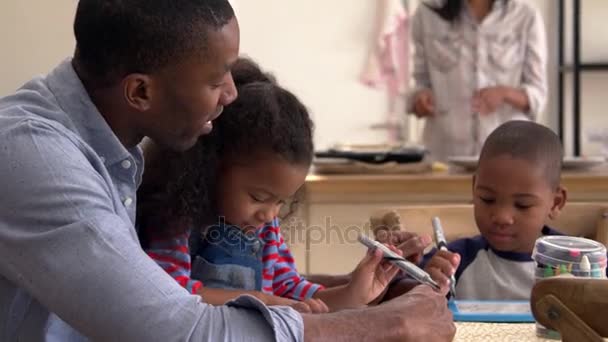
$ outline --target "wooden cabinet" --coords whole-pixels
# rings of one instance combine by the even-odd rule
[[[308,175],[305,186],[305,198],[294,217],[284,223],[282,228],[291,247],[298,269],[303,273],[325,273],[336,274],[350,272],[365,253],[365,249],[355,240],[359,232],[369,233],[369,217],[375,210],[411,204],[454,203],[471,203],[472,174],[451,172],[411,175]],[[569,191],[569,202],[608,202],[608,171],[601,171],[591,172],[567,172],[562,175],[563,184]]]

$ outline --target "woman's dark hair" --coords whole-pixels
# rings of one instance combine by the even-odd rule
[[[146,162],[146,173],[150,172],[152,179],[148,182],[144,181],[138,192],[138,227],[146,231],[153,230],[154,235],[162,234],[173,235],[194,227],[203,227],[212,223],[217,219],[216,196],[215,186],[221,161],[234,160],[245,163],[261,153],[269,153],[280,157],[293,164],[309,166],[314,154],[312,136],[313,125],[306,108],[292,93],[278,85],[272,76],[261,71],[259,67],[250,59],[240,58],[231,70],[239,95],[236,100],[225,108],[223,114],[213,122],[214,128],[210,134],[200,138],[192,149],[179,153],[159,150],[155,145],[145,147],[146,152],[151,160]],[[154,165],[159,164],[161,171],[153,171],[160,169]],[[149,199],[156,203],[150,206]]]
[[[467,0],[445,0],[442,6],[434,6],[425,3],[425,5],[437,13],[440,17],[449,22],[454,23],[458,18],[460,14],[464,8]],[[489,5],[492,6],[496,0],[490,0],[491,4]],[[510,0],[498,0],[501,1],[507,2]]]

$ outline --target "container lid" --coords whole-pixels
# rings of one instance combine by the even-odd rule
[[[596,241],[580,237],[564,236],[544,236],[536,240],[532,257],[537,263],[548,265],[559,265],[565,263],[579,264],[585,255],[591,264],[595,264],[601,267],[605,267],[607,262],[606,247],[602,244]]]

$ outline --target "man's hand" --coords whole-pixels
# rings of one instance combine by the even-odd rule
[[[445,296],[447,292],[437,292],[425,285],[419,285],[411,291],[390,301],[378,306],[343,311],[321,315],[303,315],[304,327],[304,337],[305,341],[326,340],[356,340],[373,342],[388,341],[404,341],[408,342],[427,341],[452,341],[456,331],[452,315],[448,308]]]
[[[456,331],[452,315],[447,306],[447,301],[445,297],[447,290],[439,292],[432,290],[429,286],[423,285],[418,285],[411,291],[384,304],[376,308],[380,309],[386,307],[386,315],[391,314],[388,312],[395,312],[394,314],[400,315],[402,323],[396,329],[403,341],[452,341]]]

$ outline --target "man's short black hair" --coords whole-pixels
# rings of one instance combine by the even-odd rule
[[[507,155],[513,158],[526,160],[545,169],[545,176],[551,186],[555,187],[559,186],[561,173],[563,157],[563,150],[561,142],[559,138],[552,130],[545,126],[529,121],[516,120],[506,122],[500,126],[489,135],[482,148],[479,160],[480,165],[485,160],[503,155]]]
[[[197,53],[204,54],[207,44],[207,35],[209,30],[219,30],[234,17],[233,9],[227,0],[79,0],[74,25],[76,44],[75,60],[93,83],[110,84],[131,73],[150,73],[171,64],[180,62],[184,59],[192,57]]]

